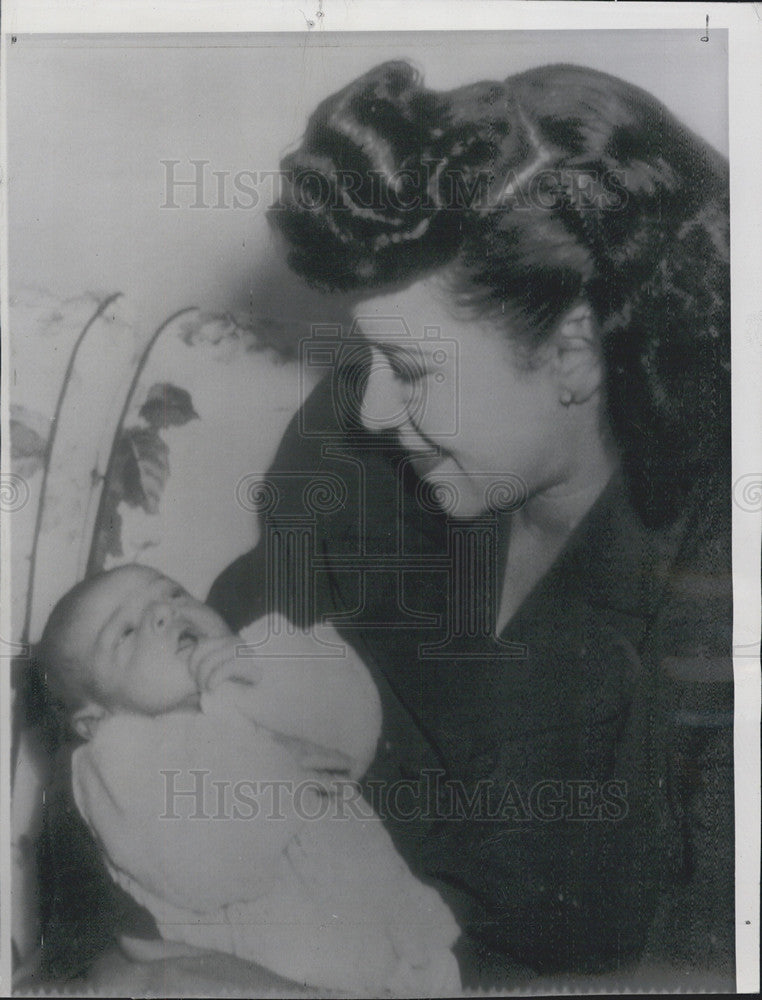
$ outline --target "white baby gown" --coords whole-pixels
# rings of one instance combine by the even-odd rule
[[[336,652],[304,632],[286,636],[280,619],[278,647],[289,655],[248,660],[261,676],[255,685],[228,680],[201,697],[201,712],[173,712],[154,717],[118,713],[103,720],[91,740],[73,752],[72,770],[75,801],[103,850],[112,877],[153,915],[164,940],[235,954],[304,985],[362,995],[452,995],[460,990],[458,967],[451,949],[460,931],[438,893],[412,876],[379,819],[351,781],[363,775],[375,752],[381,721],[379,696],[366,669],[348,645]],[[240,633],[244,643],[261,643],[265,620]],[[323,629],[320,636],[342,646],[337,633]]]

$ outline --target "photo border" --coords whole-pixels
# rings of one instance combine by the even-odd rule
[[[758,500],[762,479],[762,311],[758,291],[758,263],[762,258],[762,207],[757,199],[759,163],[762,159],[762,21],[754,4],[642,3],[537,3],[470,0],[465,20],[462,0],[365,0],[361,3],[332,0],[184,2],[166,0],[162,3],[126,0],[48,0],[7,0],[2,9],[0,76],[2,95],[0,138],[2,179],[8,177],[6,133],[6,53],[14,34],[260,32],[302,33],[356,31],[419,31],[522,30],[695,28],[697,46],[706,31],[728,28],[731,229],[733,446],[733,577],[734,615],[737,991],[753,992],[759,989],[760,761],[759,744],[760,694],[759,654],[760,624],[760,546],[762,538],[762,505]],[[0,672],[0,885],[0,992],[10,993],[10,780],[9,671]],[[8,348],[8,235],[6,186],[0,181],[1,236],[0,309],[4,350]],[[8,555],[12,541],[7,517],[0,525],[2,552],[0,635],[10,635]],[[2,415],[4,436],[7,428],[11,371],[6,363],[2,373]],[[738,504],[741,483],[751,483],[752,503],[745,508]],[[1,456],[4,475],[10,466],[7,447]]]

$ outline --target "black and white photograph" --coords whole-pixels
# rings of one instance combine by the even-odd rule
[[[409,3],[421,23],[381,16],[400,4],[310,2],[213,24],[99,18],[95,28],[3,18],[3,579],[3,734],[2,883],[3,991],[19,996],[438,997],[646,992],[754,992],[759,986],[759,591],[762,508],[760,237],[750,158],[762,149],[758,117],[742,141],[744,115],[761,101],[743,89],[744,53],[762,30],[744,5],[474,4],[472,25],[446,4]]]

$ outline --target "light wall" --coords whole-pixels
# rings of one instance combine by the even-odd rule
[[[59,296],[123,290],[149,323],[159,322],[169,311],[193,302],[210,309],[250,307],[253,312],[321,319],[337,307],[304,291],[284,270],[263,219],[264,200],[254,209],[162,209],[166,169],[161,160],[179,160],[176,177],[192,177],[191,158],[208,161],[208,203],[215,201],[211,171],[275,170],[283,151],[296,141],[317,101],[380,61],[404,56],[420,66],[430,87],[448,89],[476,79],[497,78],[551,61],[576,63],[611,72],[648,89],[722,152],[727,153],[727,33],[713,30],[710,43],[702,43],[699,31],[587,31],[364,33],[186,36],[21,36],[8,51],[10,258],[11,288],[34,282]],[[255,275],[263,266],[268,272],[264,290]]]

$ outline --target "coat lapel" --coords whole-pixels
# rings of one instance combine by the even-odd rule
[[[345,617],[348,638],[360,643],[385,697],[385,712],[397,728],[407,725],[408,733],[396,738],[416,746],[416,760],[444,764],[449,772],[465,776],[497,752],[497,745],[554,732],[570,732],[622,715],[640,671],[639,647],[666,586],[683,533],[685,517],[666,529],[647,528],[630,506],[620,474],[616,474],[570,538],[555,563],[522,604],[497,641],[492,636],[475,636],[469,644],[470,656],[422,656],[421,647],[441,639],[452,596],[448,571],[431,569],[447,553],[446,520],[423,515],[412,505],[393,526],[389,524],[390,488],[369,490],[367,531],[379,537],[373,548],[383,548],[401,523],[403,530],[402,563],[414,567],[419,556],[432,558],[427,570],[408,569],[403,576],[388,572],[385,586],[377,587],[366,573],[349,570],[332,574],[336,608],[361,610],[353,626],[351,613]],[[408,627],[393,627],[389,623],[399,616],[399,597],[411,614]],[[515,660],[505,656],[505,643],[524,644],[526,655]],[[426,614],[439,617],[439,628],[427,627],[422,620]]]

